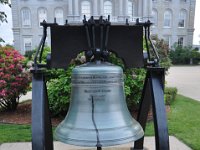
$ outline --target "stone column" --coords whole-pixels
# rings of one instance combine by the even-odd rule
[[[143,0],[139,0],[138,3],[138,17],[143,17]]]
[[[123,14],[123,0],[119,0],[119,16],[122,16]]]
[[[79,0],[74,0],[74,21],[80,21],[79,7]]]
[[[123,0],[119,0],[119,12],[118,21],[124,21],[123,8]]]
[[[72,21],[73,21],[73,0],[68,0],[68,11],[67,18],[69,22]]]
[[[144,16],[146,20],[147,14],[147,9],[148,11],[147,4],[147,0],[143,0],[143,18]]]
[[[104,16],[104,0],[100,0],[100,15]]]
[[[148,15],[150,18],[151,20],[152,14],[152,0],[148,1],[149,4],[148,5]]]
[[[124,5],[124,10],[125,12],[124,13],[127,18],[128,14],[128,0],[125,0]]]
[[[98,6],[97,2],[98,4],[98,0],[93,0],[93,16],[95,16],[93,17],[98,16],[98,9],[97,4]]]
[[[73,15],[73,11],[72,6],[73,8],[72,0],[68,0],[68,14],[69,16]]]

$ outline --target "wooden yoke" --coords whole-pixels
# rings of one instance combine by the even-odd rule
[[[51,67],[54,68],[66,68],[70,62],[72,58],[75,58],[80,51],[85,51],[90,50],[90,48],[87,41],[85,27],[83,26],[52,26],[51,29],[51,47],[52,51],[51,60]],[[121,58],[124,60],[126,67],[130,68],[133,67],[144,67],[143,54],[143,27],[141,26],[129,26],[123,25],[125,26],[110,26],[109,35],[107,46],[107,50],[115,53]],[[95,36],[96,48],[100,48],[100,32],[100,28],[97,27],[95,30],[95,35],[99,35],[99,36]]]

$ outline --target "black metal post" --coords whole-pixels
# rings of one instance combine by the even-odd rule
[[[49,114],[49,109],[48,102],[47,91],[46,87],[45,80],[44,72],[40,70],[32,70],[32,150],[53,150],[53,140],[52,131],[51,122]]]
[[[167,121],[165,109],[164,98],[164,69],[162,68],[156,68],[152,67],[147,69],[147,74],[143,91],[142,95],[142,99],[140,105],[139,113],[137,119],[145,131],[147,117],[150,105],[152,103],[153,108],[154,124],[155,135],[156,145],[156,150],[169,150],[169,138],[168,134]],[[144,149],[143,145],[144,141],[144,137],[135,142],[134,146],[135,147],[130,149],[132,150],[142,150]]]
[[[167,123],[166,112],[164,101],[164,73],[165,73],[163,68],[152,68],[151,67],[150,72],[151,88],[152,86],[151,91],[153,100],[152,103],[153,108],[154,124],[155,134],[156,146],[156,150],[169,150],[169,140]]]

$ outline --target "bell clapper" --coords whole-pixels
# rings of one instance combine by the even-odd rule
[[[92,102],[92,121],[95,128],[97,141],[96,147],[97,145],[97,150],[101,150],[101,144],[99,138],[99,132],[97,127],[96,124],[94,116],[94,107],[95,109],[94,105],[94,101],[93,96],[91,96]]]
[[[97,147],[97,150],[102,150],[102,148],[101,147]]]

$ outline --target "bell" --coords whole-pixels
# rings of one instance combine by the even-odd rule
[[[129,112],[126,104],[124,91],[123,72],[121,68],[110,63],[97,61],[99,62],[92,62],[84,64],[80,66],[75,67],[72,72],[72,87],[71,100],[69,109],[68,113],[66,117],[59,125],[56,129],[55,134],[56,139],[60,141],[68,144],[80,146],[95,147],[101,147],[117,145],[127,143],[138,139],[143,137],[144,133],[142,128],[138,122],[132,118]]]

